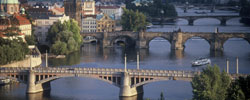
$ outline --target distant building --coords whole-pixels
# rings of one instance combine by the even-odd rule
[[[78,23],[78,24],[81,28],[81,22],[82,24],[81,18],[82,14],[81,16],[82,8],[81,4],[82,5],[81,3],[83,2],[80,0],[65,0],[64,2],[65,14],[71,18],[75,19]]]
[[[20,29],[21,33],[25,34],[26,35],[31,35],[32,33],[32,27],[31,22],[25,17],[27,16],[15,15],[15,19],[18,20],[16,22],[16,26]]]
[[[82,32],[87,33],[92,33],[96,32],[96,15],[85,15],[82,20]]]
[[[55,15],[61,15],[65,14],[64,11],[65,13],[64,9],[65,11],[64,7],[60,7],[60,6],[56,4],[53,6],[49,7],[49,10]]]
[[[23,23],[21,22],[15,17],[8,15],[7,13],[1,12],[0,15],[1,16],[0,19],[0,37],[4,38],[5,39],[12,39],[10,40],[20,38],[22,38],[24,42],[25,40],[25,34],[20,32],[27,31],[22,28],[23,24],[25,25],[26,22]],[[18,33],[15,35],[10,35],[7,33]],[[18,24],[21,23],[20,25]]]
[[[47,9],[49,8],[29,8],[26,10],[29,15],[33,20],[37,19],[42,18],[53,15],[53,13],[52,12]]]
[[[96,23],[97,25],[97,29],[96,27],[97,32],[105,32],[103,31],[111,32],[115,31],[115,20],[114,16],[109,16],[106,14],[100,14],[98,15],[97,15],[96,19],[97,19]]]
[[[19,13],[20,9],[19,11],[19,1],[17,0],[0,0],[0,11],[6,12],[6,13],[10,14]]]
[[[7,29],[7,28],[14,27],[18,28],[21,31],[19,32],[25,35],[31,35],[32,30],[30,21],[27,19],[25,15],[13,14],[15,15],[9,16],[7,18],[7,16],[0,18],[0,31],[3,31]]]
[[[107,14],[109,16],[114,15],[115,19],[115,20],[120,19],[123,13],[123,11],[122,7],[118,6],[97,6],[97,9],[101,11],[103,13]]]
[[[83,12],[83,16],[88,15],[96,15],[95,2],[94,0],[85,0],[83,5],[82,8]]]
[[[65,21],[68,21],[69,20],[69,16],[63,15],[49,15],[51,16],[46,16],[40,17],[36,19],[35,20],[35,25],[34,29],[35,29],[34,33],[37,38],[39,43],[42,44],[47,44],[46,39],[48,32],[48,30],[53,23],[59,21],[62,23]]]

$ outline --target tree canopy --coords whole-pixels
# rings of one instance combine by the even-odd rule
[[[48,32],[48,35],[46,40],[50,42],[52,45],[51,49],[50,51],[55,54],[57,55],[64,54],[68,54],[75,51],[79,50],[80,46],[82,42],[82,36],[80,34],[80,29],[76,21],[72,19],[68,21],[63,22],[65,23],[58,22],[54,23],[50,28]]]
[[[27,54],[29,54],[28,44],[27,46],[27,44],[23,42],[21,38],[17,39],[14,39],[12,40],[0,38],[0,65],[2,65],[10,63],[14,61],[16,61],[23,60]]]
[[[135,6],[137,5],[133,4],[131,0],[129,0],[125,2],[126,4],[126,8],[132,10],[136,11],[137,10],[151,17],[176,17],[177,15],[177,13],[175,7],[171,4],[169,4],[168,0],[165,1],[161,0],[152,0],[152,2],[150,1],[144,1],[140,3],[140,6]]]
[[[146,18],[146,16],[142,13],[138,11],[134,12],[136,11],[125,9],[124,7],[124,12],[121,18],[121,23],[123,30],[128,31],[138,31],[136,32],[143,30],[147,29],[146,28],[147,23]]]
[[[227,73],[223,71],[224,72],[220,72],[220,70],[218,66],[214,65],[214,67],[213,67],[209,65],[208,67],[203,70],[200,75],[196,75],[193,79],[191,85],[192,83],[193,91],[193,99],[196,100],[225,100],[225,99],[227,96],[227,90],[230,85],[231,80]]]

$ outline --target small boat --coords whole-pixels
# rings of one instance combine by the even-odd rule
[[[201,58],[197,59],[191,63],[193,67],[194,66],[199,66],[204,65],[211,64],[211,60],[207,58]]]

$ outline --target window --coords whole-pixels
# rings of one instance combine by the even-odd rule
[[[10,8],[12,13],[13,11],[14,13],[14,8],[13,7]]]

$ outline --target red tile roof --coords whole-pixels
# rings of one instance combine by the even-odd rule
[[[62,13],[64,13],[64,7],[60,8],[56,7],[54,9]]]
[[[29,20],[26,18],[20,15],[18,15],[14,17],[18,20],[19,25],[22,25],[31,24]]]

